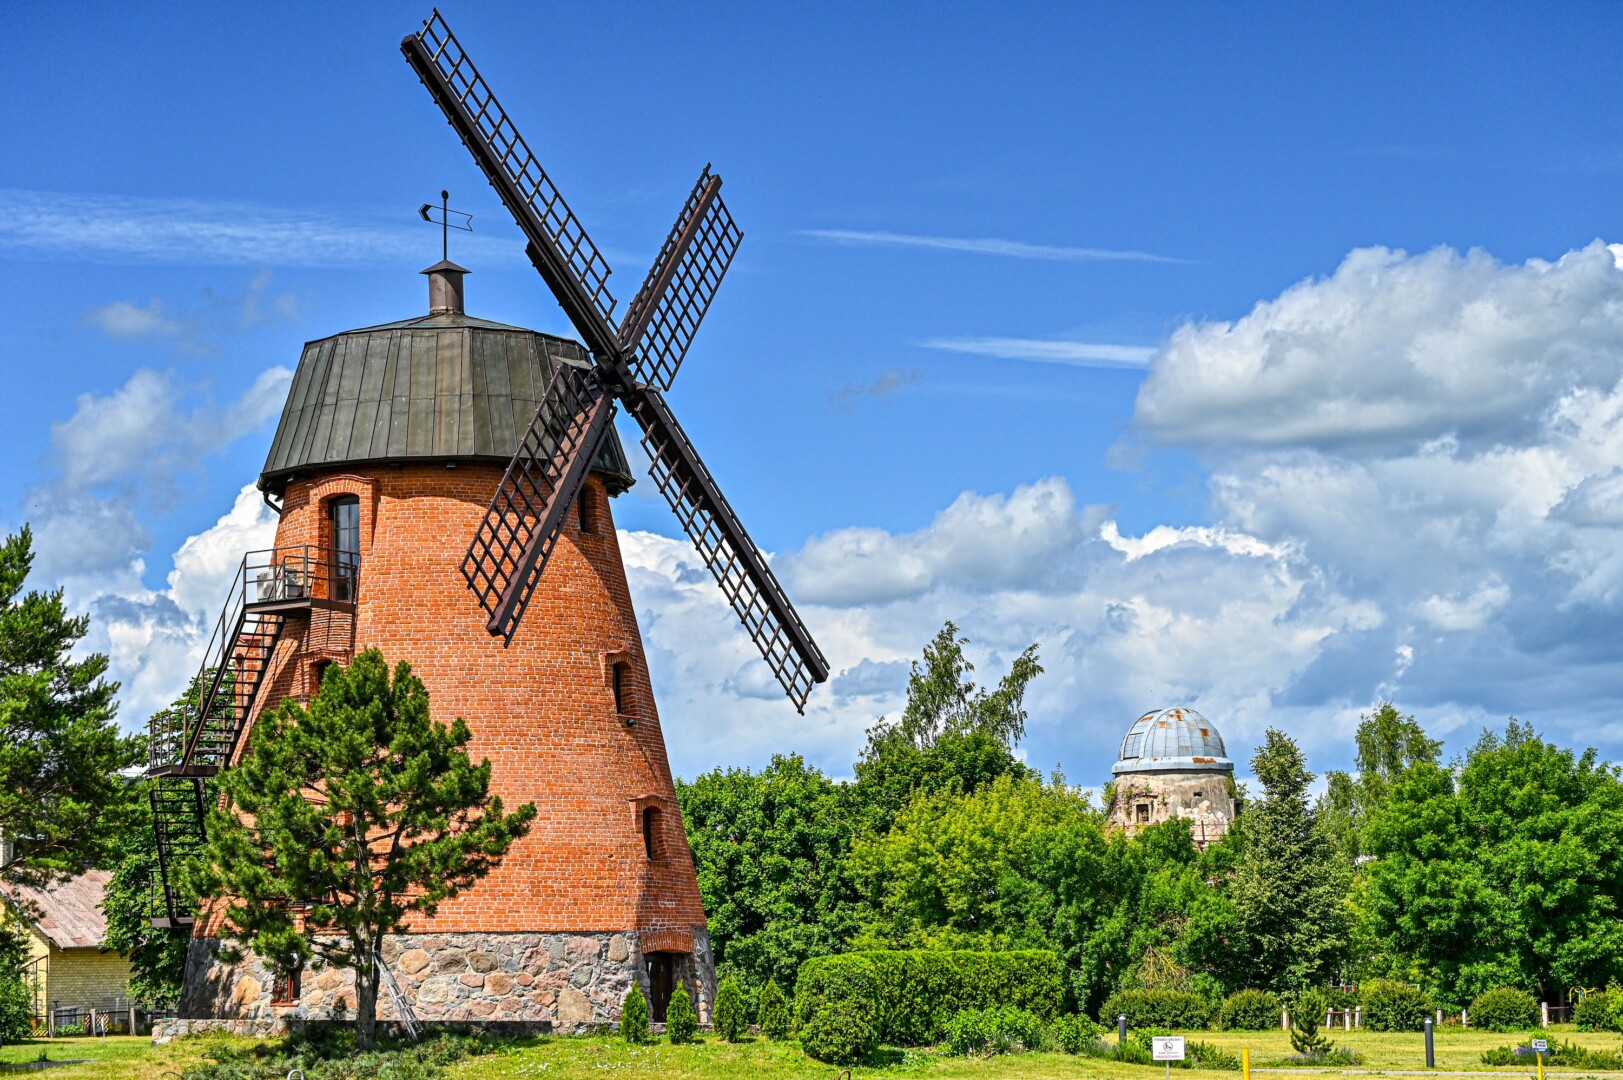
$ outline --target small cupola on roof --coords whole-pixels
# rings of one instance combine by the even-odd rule
[[[1234,764],[1228,757],[1222,736],[1207,719],[1193,709],[1177,707],[1147,712],[1132,725],[1122,741],[1118,758],[1112,770],[1115,775],[1150,772],[1220,772],[1233,774]]]
[[[465,314],[464,288],[463,277],[470,271],[447,259],[443,260],[419,272],[429,278],[430,315]]]

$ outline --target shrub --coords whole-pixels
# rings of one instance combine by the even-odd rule
[[[1289,1035],[1293,1050],[1302,1059],[1318,1061],[1323,1060],[1334,1051],[1334,1044],[1319,1029],[1327,1006],[1323,997],[1313,991],[1302,995],[1292,1013]]]
[[[1200,1041],[1190,1041],[1186,1042],[1186,1058],[1192,1066],[1204,1069],[1236,1071],[1241,1070],[1241,1061],[1237,1055],[1216,1045]]]
[[[698,1019],[685,985],[679,982],[672,994],[667,1006],[666,1015],[666,1032],[672,1044],[683,1044],[693,1042],[698,1031]]]
[[[787,1002],[774,980],[769,980],[759,995],[758,1006],[758,1022],[762,1032],[767,1038],[777,1041],[786,1038],[791,1032],[792,1024]]]
[[[1547,1066],[1614,1071],[1623,1070],[1623,1052],[1587,1049],[1574,1043],[1551,1039],[1544,1057]],[[1480,1058],[1484,1064],[1500,1066],[1509,1065],[1532,1065],[1535,1060],[1535,1053],[1530,1045],[1496,1047],[1484,1052]]]
[[[715,1001],[714,1030],[730,1043],[736,1043],[747,1028],[747,1018],[742,994],[735,980],[729,975],[721,980]]]
[[[1063,997],[1062,966],[1056,953],[1032,951],[877,950],[813,959],[802,965],[795,990],[794,1017],[800,1026],[825,1002],[848,996],[864,996],[874,1004],[871,1020],[883,1041],[898,1045],[925,1045],[941,1041],[952,1018],[961,1010],[1003,1007],[1025,1010],[1046,1021],[1057,1014]],[[857,988],[871,981],[871,992]]]
[[[620,1033],[626,1042],[632,1044],[641,1044],[649,1039],[649,1012],[647,1002],[639,983],[634,982],[623,1003],[620,1025]]]
[[[1376,980],[1362,987],[1360,998],[1363,1013],[1362,1020],[1365,1027],[1378,1032],[1421,1031],[1425,1020],[1431,1012],[1430,1002],[1425,994],[1414,986],[1390,980]]]
[[[1490,1031],[1517,1031],[1529,1029],[1537,1025],[1539,1017],[1538,1005],[1533,996],[1525,991],[1508,987],[1501,987],[1482,992],[1474,999],[1468,1009],[1469,1022],[1473,1026]]]
[[[1279,1025],[1282,1008],[1279,998],[1271,992],[1254,989],[1243,989],[1225,999],[1218,1013],[1218,1026],[1224,1030],[1235,1031],[1258,1031],[1274,1029]]]
[[[1614,1011],[1614,1005],[1623,1005],[1623,995],[1605,991],[1596,991],[1585,994],[1575,1007],[1573,1017],[1578,1030],[1587,1032],[1623,1030]]]
[[[35,1003],[35,993],[31,980],[18,973],[0,973],[0,1043],[16,1042],[28,1038],[31,1032],[31,1019]]]
[[[1057,1018],[1050,1026],[1050,1035],[1059,1048],[1069,1054],[1083,1054],[1089,1046],[1104,1042],[1108,1030],[1085,1016],[1077,1014],[1067,1014]]]
[[[1211,1004],[1201,995],[1184,991],[1127,989],[1119,991],[1107,999],[1100,1008],[1099,1019],[1107,1025],[1114,1023],[1118,1015],[1126,1014],[1130,1028],[1145,1027],[1160,1027],[1178,1030],[1203,1029],[1209,1027],[1212,1017]]]
[[[856,1000],[837,1000],[823,1001],[801,1026],[801,1045],[807,1055],[817,1060],[836,1065],[858,1064],[869,1059],[878,1047],[879,1033],[870,1020],[871,1012]]]
[[[1027,1010],[1000,1007],[988,1009],[963,1009],[949,1021],[946,1042],[950,1052],[957,1055],[989,1055],[1021,1050],[1040,1050],[1043,1042],[1043,1022]]]

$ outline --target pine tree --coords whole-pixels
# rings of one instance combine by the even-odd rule
[[[130,787],[120,773],[140,760],[141,740],[120,734],[115,721],[117,684],[105,680],[108,658],[100,653],[73,660],[72,652],[88,631],[88,616],[69,616],[61,592],[22,591],[33,564],[32,533],[26,526],[0,543],[0,835],[12,843],[11,860],[0,867],[0,882],[46,887],[87,867],[107,863],[135,805]]]
[[[747,1019],[742,992],[733,977],[729,975],[722,979],[716,997],[714,1030],[730,1043],[737,1043],[747,1028]]]
[[[491,763],[472,764],[465,750],[472,735],[460,718],[448,726],[430,719],[428,693],[404,662],[391,673],[376,649],[360,653],[349,666],[329,669],[308,708],[291,699],[257,720],[240,763],[219,775],[226,806],[210,811],[199,895],[226,898],[224,936],[245,945],[280,971],[299,967],[312,956],[356,971],[356,1015],[360,1042],[369,1046],[374,1036],[382,938],[402,930],[411,914],[428,915],[497,866],[513,842],[527,832],[537,812],[530,802],[507,814],[500,798],[489,794]],[[296,914],[289,901],[308,904]]]
[[[629,1044],[637,1045],[647,1042],[649,1037],[649,1013],[647,1001],[639,983],[634,982],[623,1003],[620,1027],[622,1038]]]
[[[779,1041],[788,1037],[791,1032],[791,1022],[789,1009],[785,997],[774,980],[769,979],[760,993],[758,1003],[758,1023],[763,1034],[771,1040]]]
[[[1317,1058],[1327,1056],[1334,1048],[1334,1043],[1320,1031],[1321,1017],[1327,1007],[1325,1002],[1318,994],[1308,993],[1301,996],[1291,1016],[1290,1040],[1294,1051],[1300,1055]]]
[[[680,982],[674,990],[667,1006],[666,1028],[670,1041],[674,1044],[684,1044],[694,1042],[698,1028],[698,1020],[685,985]]]

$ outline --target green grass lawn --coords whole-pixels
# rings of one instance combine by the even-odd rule
[[[504,1043],[488,1054],[466,1060],[447,1070],[448,1080],[490,1080],[531,1077],[566,1080],[611,1076],[708,1080],[834,1078],[839,1070],[806,1058],[793,1044],[775,1044],[759,1038],[732,1046],[709,1036],[699,1045],[677,1047],[664,1042],[634,1048],[608,1037],[523,1039]],[[215,1038],[186,1040],[155,1049],[145,1037],[43,1040],[0,1048],[0,1063],[32,1062],[43,1048],[51,1060],[86,1058],[87,1063],[38,1073],[4,1074],[70,1080],[97,1078],[128,1080],[173,1080],[188,1065],[200,1062]],[[1013,1055],[990,1059],[953,1058],[926,1051],[893,1052],[885,1067],[853,1069],[853,1078],[924,1076],[932,1080],[1088,1078],[1103,1080],[1155,1080],[1163,1074],[1160,1066],[1133,1066],[1057,1054]],[[1420,1034],[1331,1033],[1333,1039],[1364,1054],[1364,1069],[1421,1069],[1424,1064],[1423,1038]],[[1435,1038],[1440,1070],[1487,1071],[1479,1055],[1488,1048],[1525,1041],[1527,1037],[1445,1028]],[[1287,1034],[1276,1032],[1188,1032],[1190,1036],[1236,1051],[1250,1047],[1254,1067],[1291,1053]],[[1618,1048],[1621,1040],[1616,1034],[1582,1033],[1561,1026],[1547,1034],[1595,1048]],[[1173,1080],[1239,1080],[1238,1074],[1177,1070]],[[1532,1074],[1526,1065],[1491,1070],[1516,1077]]]

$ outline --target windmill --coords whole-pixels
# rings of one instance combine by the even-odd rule
[[[706,165],[640,288],[617,323],[608,264],[436,9],[420,31],[403,39],[402,51],[528,240],[527,255],[591,353],[591,370],[560,366],[516,452],[462,563],[462,572],[489,618],[487,631],[510,642],[522,619],[590,464],[610,429],[616,405],[622,405],[640,427],[652,477],[797,711],[802,711],[813,685],[827,680],[827,663],[769,567],[664,399],[743,237],[721,198],[722,179]]]
[[[706,922],[609,503],[633,483],[612,417],[623,407],[640,426],[653,478],[798,711],[828,665],[664,399],[742,237],[720,197],[721,179],[705,168],[640,290],[617,320],[606,263],[436,11],[402,49],[525,233],[530,258],[580,334],[580,342],[469,316],[460,267],[448,259],[449,197],[418,212],[442,225],[442,260],[429,268],[428,313],[306,341],[257,487],[278,515],[274,547],[244,556],[185,709],[153,717],[150,774],[161,871],[154,887],[154,923],[193,928],[179,1013],[194,1017],[343,1019],[343,990],[324,975],[301,995],[279,974],[218,948],[223,902],[194,907],[177,887],[176,865],[202,850],[208,778],[234,765],[258,714],[289,698],[307,701],[319,692],[322,670],[370,646],[413,665],[440,714],[467,722],[474,752],[492,760],[492,793],[540,807],[536,824],[489,876],[380,946],[387,964],[400,959],[397,1010],[430,1020],[532,1022],[567,1031],[613,1022],[631,981],[641,981],[656,1020],[676,980],[688,981],[702,1017],[715,985]]]

